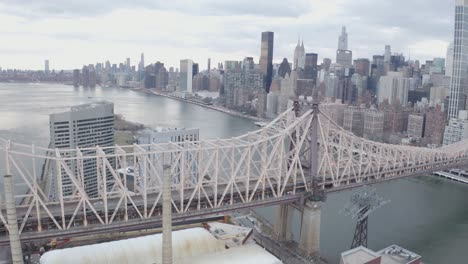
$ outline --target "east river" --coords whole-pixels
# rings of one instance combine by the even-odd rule
[[[251,121],[195,105],[151,94],[118,88],[75,88],[71,86],[52,84],[24,84],[0,83],[0,137],[27,144],[33,144],[46,147],[49,141],[49,113],[67,111],[71,106],[105,99],[114,103],[115,113],[124,115],[127,120],[138,122],[151,127],[187,127],[200,129],[200,137],[204,139],[225,138],[239,135],[258,128]],[[429,176],[423,176],[392,181],[374,186],[379,194],[392,201],[369,216],[369,247],[375,251],[393,244],[397,244],[423,256],[424,263],[443,264],[467,263],[468,255],[468,186]],[[353,191],[344,191],[329,195],[322,208],[321,243],[321,255],[331,263],[338,263],[340,253],[348,249],[351,244],[355,223],[350,217],[340,213]],[[274,208],[260,208],[259,212],[274,222]],[[296,239],[299,231],[299,217],[295,214],[293,228]]]

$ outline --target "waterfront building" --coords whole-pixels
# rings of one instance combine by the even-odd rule
[[[264,90],[268,93],[271,85],[273,74],[273,66],[272,62],[273,58],[274,33],[275,32],[262,32],[261,39],[261,51],[260,60],[259,65],[260,63],[260,69],[264,76]]]
[[[192,75],[193,67],[193,61],[189,59],[185,59],[180,61],[180,79],[178,88],[177,92],[183,92],[192,93],[192,83],[193,73]]]
[[[50,72],[49,65],[49,60],[45,60],[44,71],[47,76]]]
[[[113,103],[103,101],[71,107],[70,111],[61,113],[55,113],[50,115],[50,128],[51,148],[64,149],[89,148],[99,146],[104,148],[114,146],[114,107]],[[83,160],[83,169],[82,173],[83,177],[84,188],[87,194],[92,197],[97,196],[99,190],[97,177],[96,163],[95,159]],[[67,177],[65,172],[62,172],[63,192],[65,196],[74,194],[74,189],[70,177]],[[72,171],[77,173],[77,163],[68,162]],[[88,154],[95,154],[95,151],[83,150],[83,155]]]
[[[82,86],[86,88],[87,87],[89,87],[90,78],[89,75],[89,70],[87,66],[83,66],[82,71],[81,78],[81,82]]]
[[[78,69],[74,69],[73,72],[73,83],[74,87],[79,87],[80,83],[80,70]]]

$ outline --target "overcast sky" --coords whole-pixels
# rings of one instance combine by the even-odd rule
[[[146,64],[160,60],[168,66],[178,66],[180,58],[190,58],[199,63],[202,69],[206,68],[207,57],[212,57],[212,65],[225,60],[241,60],[246,56],[253,56],[257,64],[260,51],[260,37],[262,31],[275,31],[274,61],[279,62],[286,56],[291,62],[299,33],[304,39],[306,52],[318,53],[320,60],[327,56],[334,60],[341,25],[346,25],[349,37],[349,47],[353,52],[353,58],[370,57],[374,54],[383,54],[385,44],[391,44],[393,52],[411,53],[411,58],[423,60],[445,56],[447,46],[453,34],[454,0],[159,0],[0,0],[0,68],[43,69],[44,59],[50,59],[50,69],[68,69],[79,68],[84,64],[108,61],[119,63],[130,57],[132,65],[138,63],[140,53],[144,51]]]

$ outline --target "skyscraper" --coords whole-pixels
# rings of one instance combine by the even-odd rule
[[[212,59],[208,58],[207,66],[208,76],[210,76],[211,70],[211,60]]]
[[[466,94],[468,90],[468,34],[463,33],[468,29],[468,13],[464,10],[468,10],[468,0],[456,0],[455,13],[454,41],[453,52],[453,70],[450,87],[450,94],[448,112],[448,118],[457,118],[459,109],[460,110],[466,109],[465,103],[466,101]]]
[[[307,53],[305,56],[304,75],[304,79],[308,79],[315,80],[317,79],[317,70],[318,54],[314,53]]]
[[[261,43],[260,69],[264,75],[265,83],[264,87],[267,94],[269,91],[272,80],[273,66],[272,62],[273,58],[274,32],[262,32]]]
[[[300,45],[300,42],[298,38],[298,42],[294,52],[294,58],[293,69],[295,70],[301,68],[299,69],[304,69],[305,63],[305,50],[303,42]]]
[[[125,63],[126,71],[130,71],[131,67],[130,60],[130,58],[127,58]]]
[[[44,70],[46,74],[49,74],[50,70],[49,69],[49,60],[45,60],[45,70]]]
[[[346,27],[344,25],[342,28],[342,32],[340,36],[339,35],[338,46],[338,50],[348,50],[348,35],[346,31]]]
[[[278,75],[284,78],[286,74],[290,74],[291,72],[290,64],[289,63],[287,59],[288,58],[284,58],[278,70]]]
[[[450,43],[447,49],[445,64],[445,75],[451,77],[452,77],[453,71],[453,56],[454,48],[453,43]]]
[[[192,66],[192,78],[199,73],[199,64],[197,63],[193,63]]]
[[[391,59],[391,46],[389,45],[385,45],[384,61],[386,63],[390,63]]]
[[[190,59],[185,59],[180,61],[180,75],[179,90],[177,91],[192,93],[192,83],[193,73],[192,75],[193,67],[193,61]]]
[[[75,106],[69,111],[61,113],[55,113],[50,115],[50,135],[52,148],[65,149],[88,148],[98,146],[103,147],[105,151],[109,151],[104,148],[114,146],[114,110],[113,103],[103,101],[83,105]],[[86,192],[89,196],[94,197],[98,195],[98,178],[96,166],[96,159],[84,159],[82,172],[84,187]],[[63,192],[64,195],[72,195],[74,190],[72,182],[65,172],[62,172]],[[79,171],[76,162],[68,161],[68,165],[73,173]],[[94,155],[97,153],[92,150],[82,150],[83,155]],[[113,177],[108,174],[108,178]]]
[[[338,47],[336,55],[336,62],[342,66],[346,68],[350,68],[352,65],[352,51],[348,50],[348,35],[346,31],[346,27],[344,26],[343,25],[341,35],[339,36],[338,43]]]

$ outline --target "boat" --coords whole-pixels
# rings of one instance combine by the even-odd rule
[[[265,122],[255,122],[254,124],[260,127],[264,127],[269,123]]]

